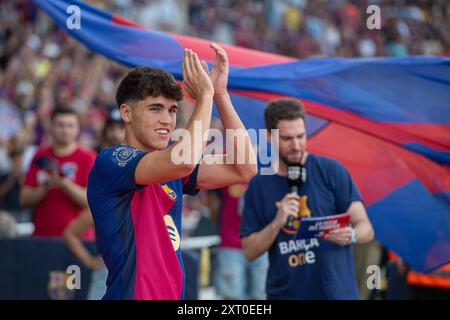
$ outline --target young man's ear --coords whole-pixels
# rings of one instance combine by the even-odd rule
[[[122,103],[119,108],[121,116],[125,124],[127,124],[131,123],[132,118],[131,113],[131,108],[128,104]]]

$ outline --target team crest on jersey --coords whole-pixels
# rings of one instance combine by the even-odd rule
[[[298,232],[300,224],[301,218],[306,217],[311,217],[311,212],[308,207],[307,204],[307,195],[303,196],[300,196],[299,201],[299,209],[298,216],[293,220],[292,225],[293,226],[284,226],[282,230],[286,233],[294,235]]]
[[[164,221],[165,221],[168,233],[173,245],[174,251],[176,251],[180,248],[180,244],[181,242],[178,230],[171,216],[169,215],[165,215],[164,217]]]
[[[174,200],[178,197],[177,196],[176,192],[171,189],[168,185],[163,185],[162,187],[163,189],[172,200]]]
[[[129,161],[135,157],[136,155],[136,149],[128,147],[122,146],[117,148],[116,148],[114,152],[112,154],[116,159],[118,161],[118,165],[121,167],[125,167]]]
[[[75,180],[77,169],[77,164],[72,162],[67,162],[62,165],[61,170],[63,174],[63,176],[71,180]]]

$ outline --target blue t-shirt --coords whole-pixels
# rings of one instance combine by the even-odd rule
[[[269,267],[266,287],[268,299],[358,299],[359,297],[355,276],[353,255],[351,245],[341,246],[322,239],[297,239],[296,229],[284,227],[279,233],[269,251]],[[353,201],[362,201],[359,191],[346,169],[336,160],[316,155],[309,154],[305,164],[307,175],[306,183],[299,189],[300,201],[300,216],[310,216],[315,217],[345,213]],[[258,175],[251,180],[245,196],[244,209],[241,224],[241,237],[263,229],[275,218],[277,210],[275,203],[281,200],[289,191],[286,177],[275,175]]]

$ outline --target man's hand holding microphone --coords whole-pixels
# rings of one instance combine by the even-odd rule
[[[298,217],[299,209],[299,195],[295,193],[289,193],[280,201],[276,202],[277,209],[277,213],[275,218],[273,222],[275,227],[278,229],[280,229],[286,225],[290,216],[292,220]]]

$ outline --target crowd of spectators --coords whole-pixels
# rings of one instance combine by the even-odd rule
[[[252,0],[86,0],[91,4],[119,15],[152,29],[182,34],[253,49],[299,58],[335,56],[342,57],[364,57],[418,55],[449,55],[450,41],[450,2],[443,0]],[[18,195],[37,147],[47,146],[51,143],[50,114],[57,107],[71,107],[79,113],[81,122],[79,144],[97,150],[101,147],[103,127],[107,117],[116,107],[114,97],[116,87],[127,68],[90,51],[53,24],[46,14],[36,8],[31,0],[8,0],[0,2],[0,236],[16,237],[15,222],[31,222],[33,210],[21,208]],[[187,199],[183,209],[185,235],[192,236],[218,232],[217,203],[211,203],[209,195],[203,192],[198,197]],[[366,21],[370,14],[366,11],[369,5],[378,5],[381,10],[381,29],[368,30]],[[178,121],[179,127],[183,125],[191,106],[190,102],[183,102]]]
[[[325,56],[359,57],[412,55],[448,55],[450,44],[450,4],[444,0],[389,1],[345,0],[328,1],[314,0],[267,0],[263,1],[213,0],[158,0],[146,1],[116,0],[112,1],[90,0],[91,4],[123,16],[150,28],[204,38],[239,46],[301,58]],[[53,24],[51,20],[29,0],[0,2],[0,209],[10,212],[19,221],[29,221],[30,214],[23,210],[18,203],[18,190],[36,147],[50,144],[49,115],[56,105],[75,108],[81,117],[80,144],[93,149],[98,147],[105,118],[115,107],[114,97],[115,87],[127,68],[90,51]],[[365,24],[369,14],[365,11],[370,4],[377,4],[381,9],[381,30],[369,30]],[[179,123],[183,125],[183,112],[181,112]]]

